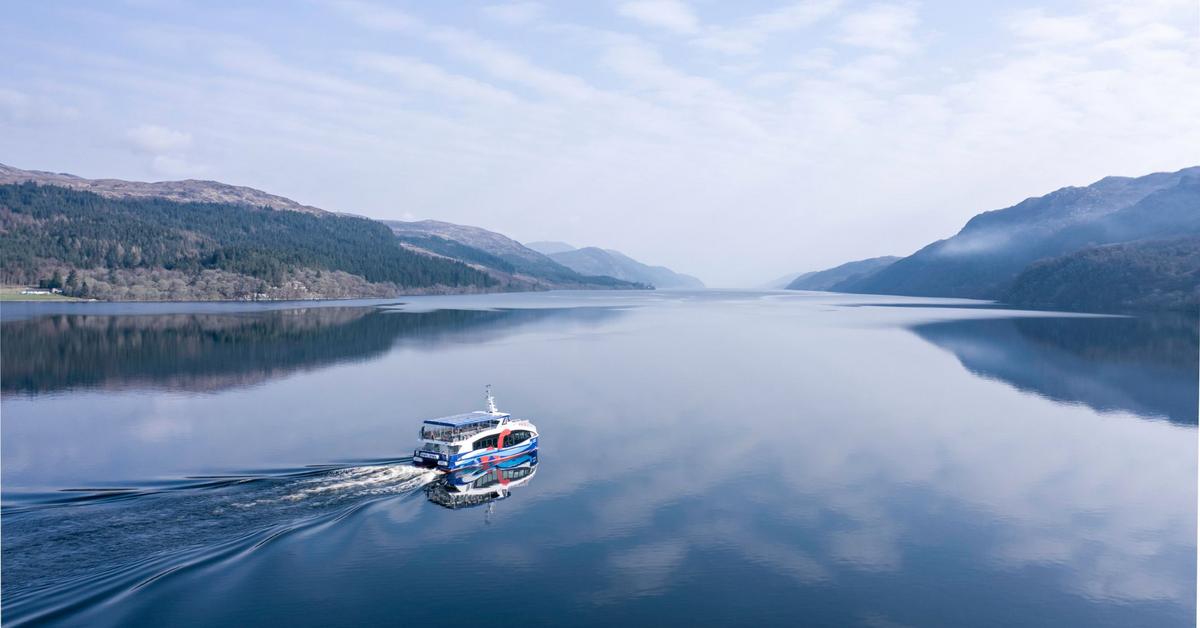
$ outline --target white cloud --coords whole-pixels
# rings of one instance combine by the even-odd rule
[[[399,79],[406,88],[436,93],[460,100],[491,104],[511,104],[517,100],[513,94],[482,81],[448,72],[438,66],[414,58],[373,53],[364,53],[358,56],[359,64]]]
[[[1040,9],[1030,9],[1017,12],[1010,20],[1010,28],[1017,37],[1034,46],[1056,46],[1077,44],[1094,41],[1100,36],[1092,15],[1050,16]]]
[[[515,2],[503,4],[490,5],[483,8],[484,15],[510,25],[522,25],[534,22],[541,18],[545,12],[545,6],[538,2]]]
[[[731,54],[750,54],[756,52],[771,37],[779,34],[806,28],[831,15],[839,8],[842,0],[805,0],[753,16],[734,26],[711,29],[702,36],[696,39],[697,44],[708,49]]]
[[[383,5],[357,0],[335,0],[329,5],[341,12],[359,25],[369,29],[383,31],[403,31],[421,26],[421,22],[406,12]]]
[[[28,95],[23,92],[5,88],[0,88],[0,114],[14,121],[24,118],[27,114],[30,103],[30,99]]]
[[[128,130],[128,136],[136,148],[144,152],[153,154],[177,152],[188,148],[191,144],[192,139],[191,134],[162,126],[150,124],[145,124]]]
[[[587,82],[577,76],[542,68],[525,57],[493,42],[481,38],[467,31],[447,28],[438,30],[430,34],[430,38],[446,47],[450,53],[473,62],[495,77],[533,88],[545,94],[574,99],[585,99],[596,93]]]
[[[699,27],[699,21],[694,13],[688,5],[680,0],[635,0],[619,4],[617,10],[620,14],[649,25],[669,30],[677,33],[688,34],[696,32]]]
[[[875,4],[845,17],[841,24],[840,41],[855,46],[898,53],[910,52],[918,46],[913,33],[919,22],[915,7],[909,4]]]

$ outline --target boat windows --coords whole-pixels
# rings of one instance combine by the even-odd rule
[[[421,448],[421,450],[451,455],[459,453],[462,447],[455,445],[451,445],[435,442],[425,442]]]
[[[513,446],[528,441],[532,436],[531,432],[524,430],[515,430],[508,435],[505,439],[505,446]]]
[[[499,420],[486,420],[457,427],[426,425],[422,426],[420,437],[426,439],[444,441],[459,441],[499,425]]]
[[[496,447],[498,444],[498,435],[493,435],[487,437],[481,438],[475,441],[472,447],[473,449],[492,448]]]

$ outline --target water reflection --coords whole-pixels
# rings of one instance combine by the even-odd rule
[[[1197,424],[1198,338],[1195,318],[1184,316],[1077,318],[1016,318],[959,320],[922,324],[911,328],[918,336],[954,354],[966,369],[978,375],[1005,382],[1019,389],[1061,402],[1082,404],[1099,411],[1126,411],[1140,416],[1161,417],[1180,424]]]
[[[60,623],[72,625],[372,625],[468,622],[594,625],[748,625],[955,625],[1190,626],[1195,616],[1196,426],[1100,415],[1080,398],[1149,417],[1183,413],[1139,388],[1147,381],[1195,371],[1185,337],[1137,326],[1125,334],[1088,320],[976,321],[997,313],[945,308],[838,307],[834,296],[669,299],[665,292],[645,297],[658,300],[592,327],[586,314],[549,315],[507,337],[503,322],[425,339],[401,335],[386,356],[213,394],[77,392],[4,398],[3,470],[6,494],[73,487],[146,485],[145,479],[221,474],[253,479],[214,489],[157,492],[146,497],[4,512],[5,619],[33,617],[29,609],[61,607],[50,586],[76,604]],[[553,448],[525,478],[466,474],[444,480],[480,493],[480,508],[456,507],[447,483],[441,496],[391,462],[411,448],[413,427],[423,418],[462,409],[488,381],[504,390],[504,401],[554,436]],[[111,586],[79,575],[108,578],[109,568],[142,560],[145,549],[162,549],[158,562]],[[467,597],[433,573],[446,564],[466,565],[474,577]],[[250,471],[340,461],[337,469],[294,478]],[[551,293],[519,296],[532,309],[562,302]],[[511,604],[514,580],[537,604]],[[1105,398],[1091,388],[1127,386]]]
[[[366,307],[318,307],[310,308],[223,313],[137,315],[58,314],[0,323],[5,358],[0,366],[0,392],[36,394],[87,388],[110,389],[151,388],[177,391],[208,392],[257,384],[295,372],[380,357],[400,343],[431,349],[455,342],[477,342],[499,338],[533,323],[564,322],[596,324],[618,315],[621,310],[606,308],[566,308],[474,310],[439,310],[415,313]]]
[[[426,494],[430,502],[452,509],[467,508],[490,504],[509,497],[512,489],[527,485],[536,474],[538,462],[538,451],[535,449],[527,454],[497,463],[462,469],[450,472],[427,487]]]

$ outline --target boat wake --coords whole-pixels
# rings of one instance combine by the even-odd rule
[[[376,500],[412,497],[437,478],[439,472],[412,466],[409,458],[231,476],[198,477],[162,485],[112,489],[79,489],[44,495],[8,498],[3,508],[3,613],[6,626],[60,620],[99,603],[142,587],[172,573],[252,550],[292,532],[347,516]]]

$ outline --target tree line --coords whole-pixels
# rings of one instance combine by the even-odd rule
[[[8,283],[37,284],[86,297],[86,283],[74,269],[111,270],[164,269],[193,275],[210,268],[256,278],[273,287],[294,276],[297,269],[343,271],[375,283],[391,283],[404,289],[443,286],[487,288],[496,284],[493,278],[460,262],[423,255],[402,248],[388,226],[369,219],[337,215],[318,215],[225,203],[172,201],[160,198],[110,198],[89,192],[25,182],[0,186],[0,279]]]

